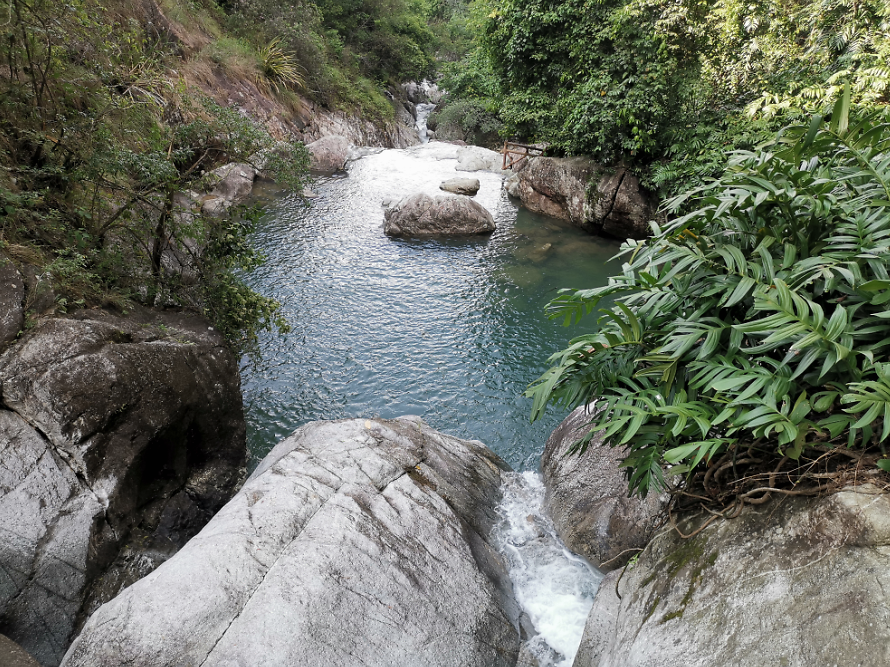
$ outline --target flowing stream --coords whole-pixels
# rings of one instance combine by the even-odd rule
[[[530,401],[523,396],[524,388],[547,368],[547,358],[582,330],[548,320],[543,308],[562,288],[599,286],[617,272],[617,243],[585,234],[566,223],[528,213],[505,194],[499,174],[455,172],[457,146],[432,141],[405,150],[367,150],[349,165],[348,175],[319,178],[311,187],[318,196],[307,204],[268,185],[257,193],[267,210],[253,241],[268,255],[268,263],[247,277],[253,287],[280,300],[292,333],[262,335],[258,359],[244,361],[242,371],[252,468],[281,439],[309,420],[418,414],[433,427],[459,437],[482,440],[520,473],[507,480],[497,539],[508,563],[518,599],[540,634],[529,645],[542,666],[570,666],[600,575],[564,548],[540,508],[544,490],[537,471],[545,440],[565,415],[553,409],[535,424],[529,423]],[[489,237],[405,241],[384,236],[382,201],[421,192],[440,194],[439,183],[454,176],[478,177],[482,186],[475,198],[494,215],[499,229]]]

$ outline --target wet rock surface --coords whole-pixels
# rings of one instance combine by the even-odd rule
[[[83,311],[70,317],[45,319],[0,356],[0,565],[0,631],[22,645],[44,665],[58,664],[86,613],[172,553],[201,527],[232,494],[243,474],[246,452],[238,370],[235,359],[203,318],[174,312],[139,311],[124,319],[98,311]]]
[[[424,194],[417,194],[385,207],[384,233],[389,236],[412,237],[419,237],[486,234],[494,231],[496,227],[493,216],[485,207],[470,198],[462,196],[438,196],[434,197]]]
[[[442,190],[456,194],[470,196],[476,195],[480,188],[480,181],[477,179],[461,178],[455,178],[444,181],[440,186]]]
[[[0,350],[15,339],[24,326],[24,309],[25,287],[24,278],[10,260],[0,253]]]
[[[479,443],[461,440],[435,432],[415,417],[395,420],[351,420],[307,423],[273,449],[236,496],[174,557],[100,609],[91,618],[65,658],[64,666],[173,665],[324,665],[354,666],[412,665],[514,667],[518,652],[518,612],[503,562],[489,541],[505,463]]]
[[[542,471],[546,488],[545,507],[564,542],[571,550],[584,556],[604,572],[623,566],[634,554],[631,550],[645,548],[659,523],[665,499],[653,493],[645,499],[629,498],[626,473],[618,466],[625,455],[624,449],[602,446],[602,437],[595,437],[583,454],[568,454],[570,447],[587,433],[592,416],[585,407],[579,407],[570,414],[549,437],[541,461]]]
[[[814,665],[877,667],[890,664],[890,497],[871,486],[861,486],[819,499],[789,498],[746,508],[738,518],[713,523],[691,539],[682,539],[669,527],[658,534],[633,566],[622,575],[616,594],[619,571],[612,572],[603,580],[588,620],[574,667],[657,666],[661,667],[750,666],[808,667]],[[700,516],[679,521],[683,533],[690,534],[706,520]]]
[[[584,157],[562,158],[536,157],[523,162],[518,171],[507,179],[505,186],[509,194],[522,200],[524,206],[534,212],[565,220],[592,233],[622,238],[645,238],[649,232],[648,224],[655,212],[650,196],[643,190],[637,178],[623,167],[610,171]]]

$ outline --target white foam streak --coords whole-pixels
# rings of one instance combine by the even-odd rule
[[[495,541],[507,561],[517,600],[539,634],[528,642],[527,647],[543,667],[571,667],[578,649],[586,620],[602,575],[581,558],[569,552],[558,537],[551,520],[543,514],[544,487],[540,474],[528,472],[505,475],[504,497],[498,509],[501,520],[495,531]]]

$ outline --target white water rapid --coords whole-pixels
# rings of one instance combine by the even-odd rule
[[[571,667],[578,649],[595,593],[603,576],[583,559],[569,551],[558,537],[552,522],[543,512],[544,489],[543,480],[538,473],[528,471],[521,473],[510,473],[505,476],[504,497],[497,510],[501,520],[494,532],[495,542],[507,562],[517,600],[539,634],[528,641],[526,648],[538,661],[541,667]]]

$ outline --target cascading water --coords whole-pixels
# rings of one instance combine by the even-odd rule
[[[538,633],[527,642],[526,650],[537,659],[540,667],[571,667],[581,639],[586,620],[596,592],[603,575],[589,565],[586,561],[570,552],[558,537],[552,522],[543,512],[544,489],[543,480],[537,472],[510,473],[505,478],[503,499],[497,510],[501,519],[494,533],[495,543],[506,559],[517,600]]]
[[[427,126],[427,119],[429,115],[435,108],[437,104],[427,103],[420,103],[416,105],[416,115],[417,113],[416,127],[419,138],[424,145],[430,141]]]

